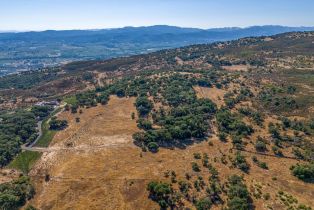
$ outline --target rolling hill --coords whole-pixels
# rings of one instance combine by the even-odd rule
[[[0,194],[3,198],[0,205],[17,207],[28,205],[41,209],[194,209],[199,210],[218,209],[243,210],[278,209],[311,210],[314,206],[314,144],[313,140],[314,130],[314,32],[291,32],[270,36],[248,37],[235,40],[193,45],[172,49],[165,49],[147,54],[101,60],[72,62],[61,66],[0,77],[0,164],[5,167],[0,172]],[[37,138],[36,125],[42,120],[42,135],[34,147],[26,146]],[[48,106],[58,101],[57,107]],[[218,29],[224,31],[242,29]]]
[[[193,44],[211,43],[217,41],[223,41],[252,36],[267,36],[285,32],[298,31],[307,31],[314,30],[314,27],[295,27],[273,26],[256,26],[245,28],[224,28],[210,29],[184,28],[160,25],[161,26],[139,27],[128,27],[116,29],[84,30],[53,31],[10,33],[0,33],[0,76],[18,71],[28,70],[32,70],[49,66],[54,66],[72,61],[85,60],[106,59],[116,57],[147,53],[159,50],[185,46]]]

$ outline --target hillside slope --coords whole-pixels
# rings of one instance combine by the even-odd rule
[[[73,62],[64,66],[36,71],[27,72],[16,75],[11,75],[0,78],[0,101],[4,107],[13,107],[21,105],[26,105],[40,99],[49,98],[74,92],[85,88],[91,85],[96,86],[117,75],[131,75],[137,72],[145,70],[158,70],[162,69],[169,70],[201,69],[220,68],[231,68],[234,66],[244,70],[251,69],[255,72],[272,70],[276,71],[282,69],[313,69],[313,32],[305,33],[288,33],[270,37],[250,38],[246,38],[238,40],[204,45],[196,45],[170,50],[164,50],[144,55],[138,55],[107,60]],[[19,100],[20,97],[29,100]]]
[[[82,60],[107,59],[115,57],[147,53],[159,50],[203,43],[211,43],[217,41],[222,41],[236,39],[251,36],[267,36],[285,32],[298,31],[307,31],[314,30],[314,27],[295,27],[273,26],[257,26],[245,28],[228,28],[203,30],[205,29],[184,28],[169,26],[151,26],[149,27],[128,27],[117,29],[95,30],[82,30],[54,31],[11,33],[0,33],[0,76],[18,71],[27,70],[32,70],[49,66],[55,66],[67,62]]]
[[[14,115],[16,108],[26,107],[25,112],[34,112],[28,115],[33,126],[37,114],[45,116],[57,125],[66,122],[66,126],[59,127],[50,138],[45,139],[47,147],[41,148],[43,153],[33,167],[27,172],[37,192],[28,203],[40,209],[223,209],[313,209],[314,183],[314,106],[314,32],[297,33],[293,32],[272,36],[244,38],[239,40],[203,45],[195,45],[147,54],[101,61],[74,62],[57,68],[8,76],[1,79],[1,108],[9,115]],[[28,109],[37,101],[57,99],[67,104],[57,117],[46,116],[47,110],[36,108]],[[11,122],[4,117],[0,127],[12,126]],[[17,151],[15,144],[10,144],[12,150]],[[24,133],[16,132],[16,139]]]

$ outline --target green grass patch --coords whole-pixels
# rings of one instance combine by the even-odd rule
[[[42,128],[43,135],[41,137],[37,142],[35,145],[35,146],[42,147],[48,147],[53,138],[57,131],[51,130],[49,129],[49,125],[48,120],[50,119],[47,119],[43,121]]]
[[[35,145],[35,146],[40,147],[48,147],[53,138],[57,131],[51,130],[49,128],[49,122],[50,118],[56,114],[61,111],[61,108],[58,108],[49,115],[49,117],[44,120],[42,124],[42,132],[43,134],[40,139],[39,139]]]
[[[50,118],[62,110],[62,109],[63,108],[59,107],[56,109],[51,113],[50,112],[49,118]]]
[[[71,96],[66,98],[65,97],[64,102],[65,102],[70,105],[77,105],[78,101],[77,102],[76,96]]]
[[[27,151],[25,151],[21,153],[7,166],[10,168],[18,169],[19,170],[26,174],[28,173],[37,160],[41,157],[41,153],[39,152]]]

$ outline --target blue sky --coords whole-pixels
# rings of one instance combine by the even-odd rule
[[[220,27],[238,26],[242,27],[254,25],[269,25],[271,24],[293,26],[314,26],[314,0],[110,0],[6,0],[0,0],[0,30],[34,30],[57,29],[84,29],[111,28],[127,26],[142,26],[163,24],[180,26],[205,28]]]

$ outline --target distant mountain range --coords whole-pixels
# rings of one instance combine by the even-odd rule
[[[19,32],[8,32],[2,31],[0,35],[0,40],[4,40],[10,38],[21,40],[30,41],[30,40],[41,41],[57,40],[61,41],[60,39],[76,41],[86,40],[95,41],[105,41],[105,39],[109,38],[117,40],[139,40],[142,38],[155,40],[156,36],[160,37],[175,38],[177,36],[187,42],[195,43],[198,40],[203,40],[204,43],[213,40],[232,39],[250,36],[268,36],[281,33],[296,31],[313,31],[314,27],[291,27],[274,25],[258,26],[253,26],[245,28],[234,27],[203,29],[193,28],[186,28],[164,25],[154,25],[156,26],[138,27],[128,27],[112,29],[79,30],[63,30],[55,31],[57,30]],[[167,40],[170,42],[177,42],[174,40]]]
[[[268,26],[255,26],[244,28],[233,27],[229,28],[200,29],[196,28],[185,28],[163,25],[145,27],[128,27],[113,29],[87,30],[71,30],[57,31],[51,30],[39,32],[0,33],[0,76],[9,73],[22,70],[34,69],[49,66],[57,65],[61,63],[80,60],[101,59],[145,53],[163,49],[179,47],[194,44],[209,43],[217,41],[223,41],[252,36],[268,36],[286,32],[299,31],[314,31],[314,27],[291,27],[270,25]]]

